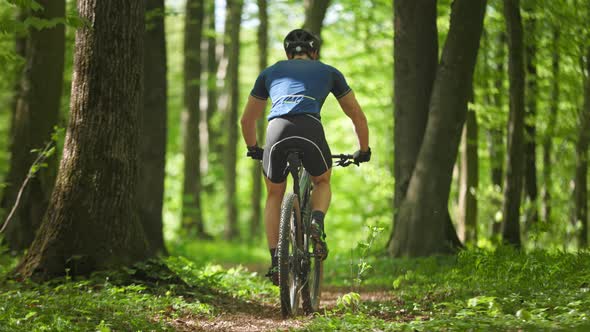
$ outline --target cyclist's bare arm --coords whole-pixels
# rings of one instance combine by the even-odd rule
[[[338,100],[340,105],[344,112],[352,121],[358,138],[361,151],[367,151],[369,148],[369,131],[366,117],[361,108],[355,96],[353,90],[351,92],[342,97]]]
[[[241,118],[241,128],[243,137],[247,146],[253,146],[257,143],[256,134],[256,122],[264,113],[265,107],[266,109],[267,100],[263,100],[250,95]]]

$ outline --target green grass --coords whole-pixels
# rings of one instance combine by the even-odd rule
[[[590,328],[590,253],[585,251],[574,253],[538,251],[525,253],[506,248],[500,248],[494,251],[470,250],[453,257],[435,257],[416,259],[390,259],[379,253],[362,260],[372,267],[363,277],[360,293],[369,289],[383,292],[379,301],[363,301],[353,295],[344,296],[339,304],[318,314],[301,331],[349,331],[370,330],[445,331],[586,330]],[[0,289],[0,331],[161,331],[174,330],[176,319],[207,320],[228,310],[228,305],[255,303],[278,308],[278,290],[254,272],[235,264],[259,266],[267,263],[266,251],[256,246],[194,240],[171,248],[173,255],[163,261],[149,262],[116,272],[100,273],[84,279],[64,278],[41,284],[30,282],[21,283],[1,277]],[[351,260],[351,255],[339,254],[329,258],[326,268],[326,285],[346,287],[354,283],[358,258]],[[16,259],[0,254],[0,276],[5,276],[14,267]],[[353,254],[362,256],[357,249]]]
[[[0,273],[0,331],[174,331],[174,320],[179,318],[190,319],[208,319],[222,311],[224,303],[236,303],[252,301],[275,304],[278,298],[277,289],[253,273],[239,267],[225,269],[218,265],[200,264],[179,256],[172,256],[162,261],[155,261],[143,263],[122,270],[97,273],[88,278],[60,278],[45,283],[19,282],[5,278],[17,260],[2,254]]]
[[[539,251],[524,253],[507,248],[501,248],[493,252],[476,250],[462,252],[456,257],[436,257],[417,259],[371,259],[370,263],[373,267],[373,277],[365,281],[367,285],[390,290],[393,300],[379,303],[361,303],[354,311],[344,306],[317,319],[305,330],[314,331],[329,331],[333,330],[356,331],[362,326],[366,329],[431,331],[436,330],[586,330],[590,327],[590,252],[571,253]]]

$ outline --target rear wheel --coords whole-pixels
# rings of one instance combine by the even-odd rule
[[[323,272],[323,262],[321,259],[314,257],[309,257],[304,273],[305,277],[304,283],[302,289],[303,308],[306,314],[310,314],[319,310]],[[306,252],[313,253],[314,249],[314,245],[308,233],[305,240],[306,244]]]
[[[310,235],[311,217],[311,184],[309,174],[305,173],[302,177],[302,183],[299,187],[303,188],[301,193],[302,201],[302,208],[303,224],[305,228],[304,239],[304,254],[306,255],[302,270],[302,303],[305,314],[310,314],[319,310],[323,272],[323,261],[312,256],[315,248]]]
[[[279,270],[279,283],[282,313],[284,317],[292,316],[298,313],[300,298],[300,291],[302,282],[301,277],[301,262],[303,251],[303,241],[301,229],[301,218],[300,207],[297,195],[289,193],[285,198],[281,207],[281,212],[279,236],[278,249],[279,254],[278,258]]]

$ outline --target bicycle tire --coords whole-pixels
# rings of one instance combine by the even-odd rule
[[[279,274],[279,285],[281,304],[281,309],[283,317],[287,317],[297,315],[299,306],[301,290],[301,280],[300,257],[303,247],[303,240],[301,234],[301,214],[298,197],[293,193],[289,193],[285,197],[281,206],[281,211],[278,248],[279,256],[278,255]]]
[[[307,273],[306,280],[302,290],[302,301],[304,311],[306,314],[310,314],[319,310],[320,303],[321,299],[321,291],[323,275],[323,263],[321,259],[316,258],[312,258],[310,261],[309,269]]]
[[[306,314],[310,314],[319,310],[321,295],[321,290],[323,275],[323,261],[314,257],[309,256],[309,261],[304,267],[302,273],[302,279],[303,283],[302,290],[302,303],[303,309]],[[304,229],[304,253],[313,253],[315,249],[310,235],[311,219],[311,192],[312,186],[310,180],[309,174],[305,173],[301,176],[301,185],[300,183],[302,202],[302,212]]]

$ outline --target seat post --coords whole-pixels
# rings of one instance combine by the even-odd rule
[[[299,186],[299,170],[302,164],[301,159],[299,152],[294,151],[289,153],[287,157],[288,166],[288,170],[291,174],[293,179],[293,187],[295,194],[299,196],[300,187]]]

